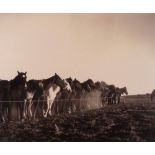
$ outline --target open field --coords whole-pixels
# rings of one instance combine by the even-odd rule
[[[155,103],[150,103],[149,95],[143,96],[145,95],[138,95],[136,96],[129,96],[125,98],[125,103],[123,104],[106,106],[106,107],[99,109],[78,113],[55,116],[48,119],[32,121],[27,121],[23,123],[17,122],[13,122],[2,124],[0,124],[0,141],[62,141],[60,142],[67,141],[112,141],[155,141]]]

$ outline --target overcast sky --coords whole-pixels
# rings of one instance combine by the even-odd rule
[[[0,79],[12,79],[17,74],[17,70],[22,71],[27,71],[29,79],[34,78],[39,79],[51,77],[55,72],[64,78],[71,77],[79,79],[81,81],[91,78],[95,81],[100,80],[107,82],[109,84],[114,84],[120,87],[127,86],[129,94],[150,93],[155,86],[155,14],[0,14]]]

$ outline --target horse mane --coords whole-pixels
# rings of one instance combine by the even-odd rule
[[[52,80],[53,82],[54,76],[51,77],[47,79],[43,79],[42,82],[43,80],[43,85],[44,89],[47,89],[48,88],[50,83],[51,83]]]
[[[62,89],[64,86],[63,80],[59,77],[60,76],[55,73],[55,75],[47,79],[44,79],[43,81],[44,89],[50,88],[49,87],[53,84],[55,84],[61,87]],[[56,81],[55,79],[56,77]]]

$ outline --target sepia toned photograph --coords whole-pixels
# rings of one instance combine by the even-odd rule
[[[155,35],[155,14],[151,13],[49,13],[7,13],[9,14],[1,13],[0,16],[0,106],[0,142],[155,142]]]

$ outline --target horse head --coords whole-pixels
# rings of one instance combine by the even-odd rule
[[[96,83],[95,81],[95,89],[100,90],[101,90],[101,84],[98,80]]]
[[[11,81],[13,87],[15,87],[19,85],[23,85],[26,89],[27,87],[27,74],[26,76],[27,72],[23,73],[25,72],[21,72],[17,71],[18,75],[12,80]]]
[[[64,89],[65,89],[70,92],[72,92],[72,89],[68,81],[64,79],[63,82],[64,80],[65,85]]]
[[[128,92],[126,87],[123,87],[122,89],[122,93],[126,94],[127,96],[128,94]]]
[[[16,76],[16,80],[17,79],[21,81],[26,82],[27,80],[27,72],[23,73],[25,72],[21,72],[17,71],[18,75]]]
[[[67,78],[66,80],[70,85],[73,90],[73,81],[71,77]]]
[[[82,91],[82,86],[80,82],[76,79],[75,78],[73,82],[73,86],[75,90],[76,91]]]
[[[86,80],[85,82],[81,83],[82,86],[85,91],[90,92],[91,90],[91,88],[88,82]]]
[[[61,79],[59,75],[55,73],[55,74],[52,78],[53,82],[52,80],[52,83],[57,85],[61,87],[63,90],[66,86],[65,83],[63,79]]]
[[[95,84],[93,80],[92,79],[88,79],[87,82],[89,85],[91,89],[95,89]]]

